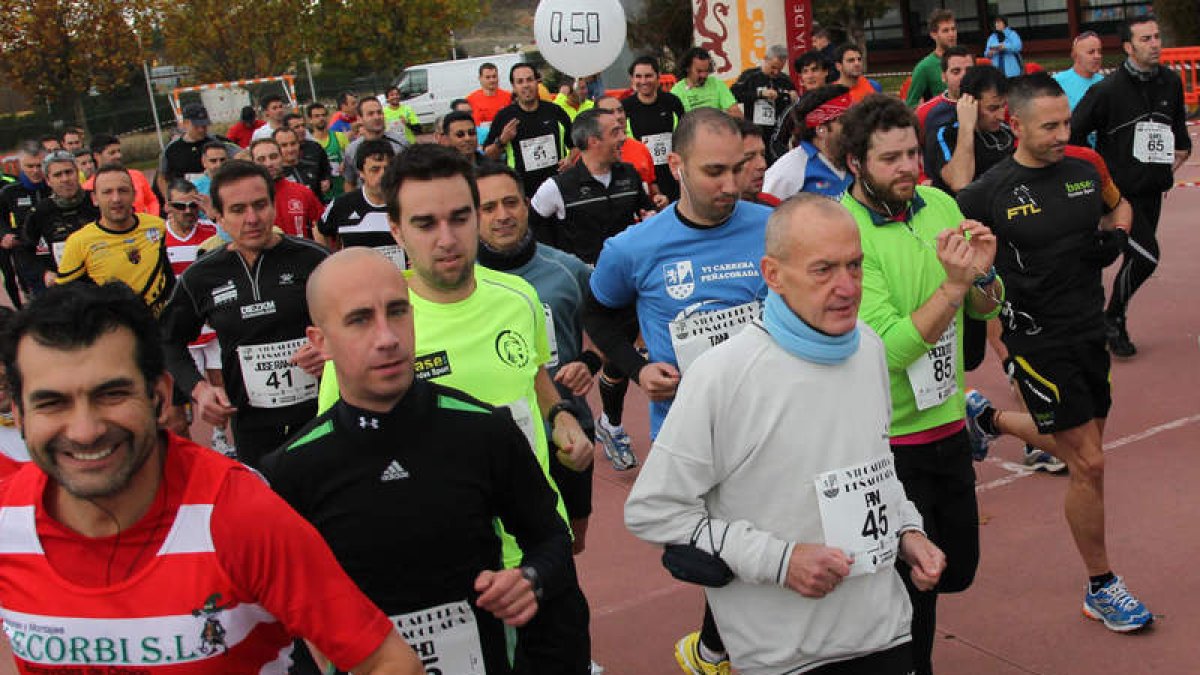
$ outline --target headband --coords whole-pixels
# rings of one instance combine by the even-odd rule
[[[807,128],[815,128],[823,124],[836,120],[850,108],[853,103],[851,96],[847,93],[834,98],[824,103],[806,115],[805,120]]]

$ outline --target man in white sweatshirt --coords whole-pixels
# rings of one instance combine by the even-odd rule
[[[768,222],[762,274],[770,289],[761,320],[698,359],[689,371],[626,504],[625,521],[632,533],[652,543],[690,545],[717,556],[733,572],[731,582],[705,590],[734,667],[745,675],[777,675],[794,673],[906,675],[913,670],[909,650],[910,602],[894,566],[897,555],[909,563],[914,584],[932,589],[946,563],[943,554],[923,534],[921,518],[896,477],[889,442],[890,398],[882,340],[857,320],[863,255],[855,222],[843,206],[817,195],[801,194],[779,206]]]

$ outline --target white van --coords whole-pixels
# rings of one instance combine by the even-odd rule
[[[398,79],[395,86],[399,87],[402,99],[414,110],[422,125],[432,125],[436,119],[450,111],[450,103],[455,99],[464,98],[479,87],[478,70],[483,63],[492,63],[497,66],[500,80],[500,88],[511,89],[508,79],[510,69],[514,64],[527,61],[525,53],[505,53],[493,55],[415,65],[405,69]]]

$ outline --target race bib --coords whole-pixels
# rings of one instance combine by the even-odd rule
[[[766,99],[757,99],[754,104],[752,121],[755,125],[764,126],[774,126],[776,122],[776,110],[773,102]]]
[[[56,268],[61,263],[65,249],[66,243],[64,240],[59,242],[54,242],[51,247]]]
[[[474,613],[466,600],[389,617],[401,635],[419,657],[427,673],[441,673],[445,675],[482,675],[485,670],[479,635]]]
[[[342,174],[342,168],[341,161],[331,161],[331,177],[340,177]]]
[[[523,397],[505,406],[510,412],[517,425],[525,436],[531,450],[536,454],[536,443],[535,420],[531,409],[528,403]]]
[[[549,304],[543,303],[543,307],[545,318],[546,330],[549,346],[550,358],[545,367],[552,368],[559,366],[559,355],[553,317],[553,310]]]
[[[956,322],[952,321],[945,332],[940,336],[935,346],[914,362],[906,369],[918,410],[925,410],[939,405],[948,399],[957,391],[956,364],[957,333]]]
[[[1174,160],[1174,134],[1169,125],[1149,121],[1136,123],[1133,147],[1133,156],[1142,163],[1153,164],[1172,164]]]
[[[375,250],[381,253],[391,261],[399,270],[406,270],[406,259],[404,250],[398,245],[375,246]]]
[[[895,473],[892,455],[888,455],[857,465],[819,474],[814,479],[825,542],[827,546],[839,548],[853,558],[849,576],[857,576],[871,573],[894,564],[898,546],[899,511],[906,498],[902,486]]]
[[[757,301],[721,310],[681,315],[670,322],[669,331],[679,370],[683,374],[699,356],[737,334],[761,315],[761,304]]]
[[[558,163],[557,149],[554,136],[548,134],[533,138],[520,140],[519,144],[525,171],[534,171],[554,166]]]
[[[238,357],[244,384],[250,405],[257,408],[280,408],[315,399],[318,391],[318,380],[299,367],[289,362],[290,357],[302,346],[307,343],[307,337],[260,345],[244,345],[237,348]]]
[[[662,133],[643,136],[641,140],[644,145],[648,148],[655,166],[667,164],[669,154],[672,150],[672,134],[669,132]]]

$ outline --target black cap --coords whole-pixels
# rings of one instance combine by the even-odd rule
[[[182,119],[201,125],[208,125],[210,122],[206,108],[201,103],[189,103],[182,108]]]

